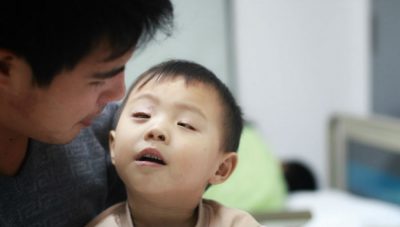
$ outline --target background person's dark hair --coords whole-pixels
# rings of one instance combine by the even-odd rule
[[[291,161],[284,161],[282,164],[283,171],[285,180],[287,185],[288,192],[303,191],[312,191],[317,189],[317,185],[315,177],[311,170],[307,165],[302,162],[294,160],[289,160]]]
[[[188,86],[193,84],[200,83],[214,88],[218,95],[223,106],[223,117],[222,128],[224,132],[222,148],[226,151],[237,151],[239,145],[241,134],[243,127],[243,121],[241,109],[236,102],[232,94],[223,82],[212,72],[203,66],[193,62],[182,60],[170,60],[154,66],[139,76],[131,86],[122,104],[114,122],[115,122],[115,128],[122,110],[126,103],[127,99],[132,91],[137,88],[139,89],[150,81],[161,81],[172,80],[178,78],[183,78]]]
[[[170,0],[101,0],[97,1],[77,0],[55,0],[29,1],[14,0],[1,2],[0,25],[0,48],[8,50],[25,59],[32,67],[34,83],[43,87],[48,86],[54,78],[54,75],[65,69],[69,70],[74,68],[79,61],[100,45],[108,45],[112,51],[107,61],[121,56],[128,51],[145,43],[153,38],[158,29],[163,29],[167,34],[172,24],[173,8]]]

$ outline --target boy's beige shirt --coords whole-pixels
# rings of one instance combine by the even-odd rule
[[[199,214],[197,223],[194,227],[220,227],[224,226],[237,227],[258,227],[262,225],[257,222],[250,214],[244,211],[238,209],[225,207],[215,201],[203,199],[199,206],[198,210]],[[121,202],[123,203],[118,203],[104,211],[98,216],[85,226],[87,227],[134,227],[131,218],[130,210],[127,202]]]

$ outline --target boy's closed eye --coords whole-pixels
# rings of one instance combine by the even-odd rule
[[[196,128],[189,124],[184,122],[179,122],[176,124],[187,129],[194,131],[196,131]]]
[[[143,119],[149,119],[151,117],[150,114],[143,112],[136,112],[132,114],[133,119],[134,118]]]

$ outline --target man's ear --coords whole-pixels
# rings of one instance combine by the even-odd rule
[[[223,182],[228,179],[236,167],[238,161],[237,154],[236,152],[227,152],[229,153],[225,153],[219,165],[217,170],[209,180],[210,185],[211,184],[218,184]]]
[[[4,82],[3,83],[10,77],[10,70],[14,59],[15,61],[16,57],[12,52],[0,48],[0,82]]]
[[[111,160],[112,164],[116,165],[115,164],[115,159],[114,161],[115,155],[114,151],[115,145],[115,130],[111,130],[109,134],[109,147]]]
[[[1,90],[6,89],[11,87],[12,88],[21,86],[21,83],[31,83],[32,78],[32,74],[30,65],[22,58],[18,56],[14,53],[5,49],[0,49],[0,86]]]

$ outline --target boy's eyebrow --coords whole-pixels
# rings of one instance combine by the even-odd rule
[[[145,99],[149,99],[153,101],[158,103],[158,99],[152,95],[147,93],[145,93],[133,98],[127,102],[130,103],[138,100]]]
[[[92,78],[99,79],[106,79],[111,78],[117,75],[125,70],[125,66],[123,66],[121,67],[112,69],[112,70],[105,72],[98,72],[93,74],[92,77]]]
[[[206,115],[201,111],[201,109],[195,106],[185,103],[177,103],[176,106],[177,108],[182,109],[186,109],[196,113],[202,117],[203,119],[207,119]],[[129,103],[139,100],[144,99],[148,99],[153,101],[157,103],[159,102],[159,100],[151,94],[146,93],[136,97],[129,101]]]
[[[180,103],[176,105],[178,108],[182,109],[186,109],[192,112],[194,112],[201,116],[203,119],[207,119],[205,115],[201,110],[201,109],[195,106],[188,104],[184,103]]]

